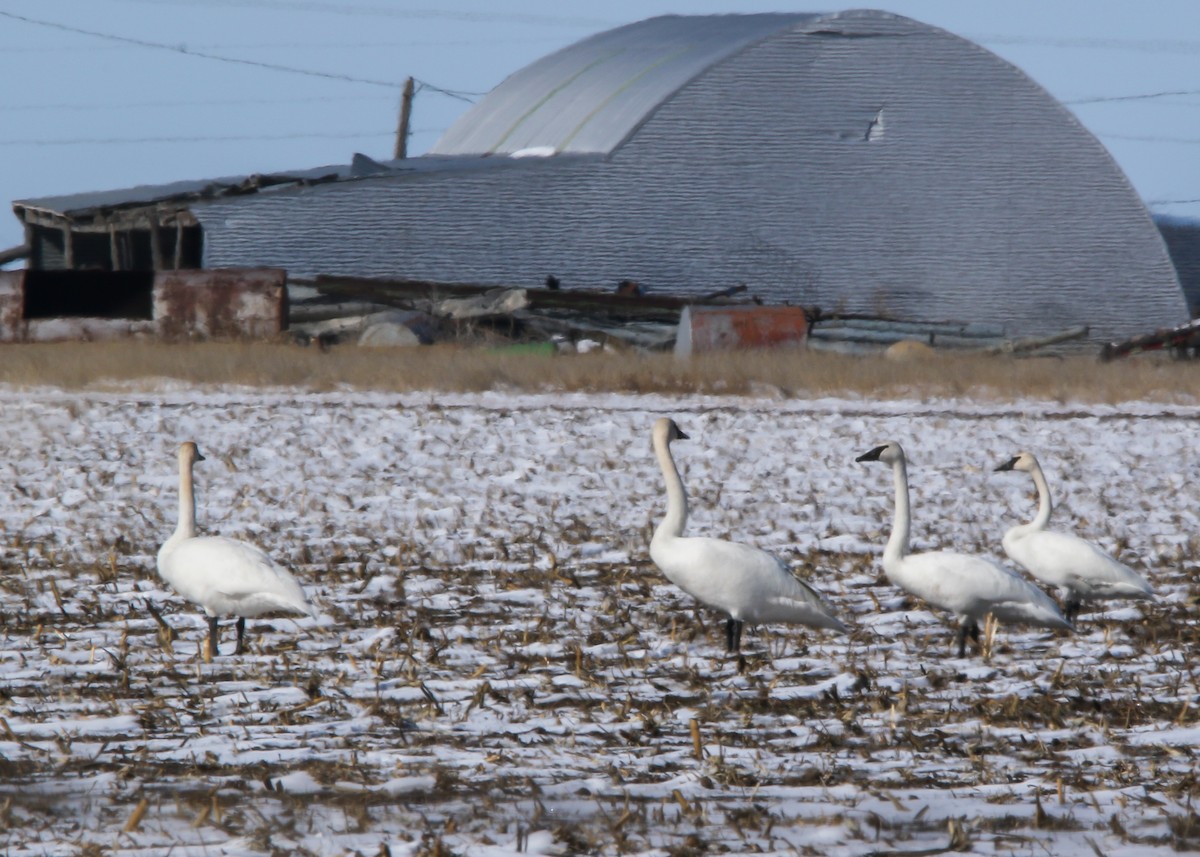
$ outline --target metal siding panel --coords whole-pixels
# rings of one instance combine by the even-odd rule
[[[778,30],[819,17],[809,14],[761,14],[755,15],[661,16],[600,33],[539,60],[506,79],[460,119],[434,144],[431,154],[504,154],[535,147],[548,147],[560,152],[609,153],[674,92],[715,63]]]
[[[208,263],[284,265],[299,276],[328,273],[533,285],[552,272],[569,288],[611,288],[628,277],[659,293],[700,294],[743,282],[764,299],[923,320],[973,320],[1004,325],[1010,335],[1046,334],[1077,323],[1092,325],[1091,341],[1104,341],[1187,320],[1184,298],[1161,239],[1132,188],[1102,146],[1025,74],[964,40],[904,19],[865,16],[823,24],[823,34],[782,33],[730,58],[675,94],[616,154],[602,161],[566,163],[549,158],[523,170],[492,170],[371,180],[216,203],[200,214],[205,221]],[[883,137],[866,138],[882,107]]]

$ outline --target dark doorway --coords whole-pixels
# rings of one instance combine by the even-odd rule
[[[65,317],[82,317],[145,320],[153,320],[153,271],[51,271],[29,270],[25,274],[24,318],[28,320]]]

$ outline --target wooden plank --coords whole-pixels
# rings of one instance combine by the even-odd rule
[[[118,235],[115,225],[110,223],[108,229],[109,233],[110,257],[110,269],[115,271],[122,270],[120,246]]]
[[[148,219],[150,242],[152,269],[156,271],[162,270],[164,266],[164,261],[161,242],[162,240],[162,231],[158,216],[150,216]]]
[[[295,280],[295,284],[312,286],[322,293],[343,299],[353,299],[411,309],[415,302],[480,295],[504,286],[455,283],[415,280],[387,280],[364,278],[320,276],[313,280]],[[614,293],[585,290],[552,289],[518,286],[527,292],[532,310],[563,309],[599,313],[611,318],[658,320],[676,322],[680,309],[698,300],[673,296],[627,296]]]

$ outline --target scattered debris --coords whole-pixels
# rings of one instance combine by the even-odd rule
[[[817,309],[811,316],[812,326],[809,332],[809,347],[818,350],[857,354],[865,354],[888,350],[899,343],[919,343],[935,349],[967,350],[993,354],[1030,352],[1087,336],[1087,326],[1077,326],[1046,336],[1013,339],[1007,336],[1003,326],[976,322],[913,322],[861,316],[823,315]]]
[[[658,296],[634,280],[622,280],[614,291],[565,289],[557,275],[547,275],[543,287],[497,287],[403,279],[392,280],[325,276],[291,283],[298,296],[292,299],[292,334],[304,342],[320,336],[326,342],[355,342],[376,315],[397,309],[420,314],[425,328],[417,332],[422,342],[453,340],[497,346],[503,343],[558,343],[558,350],[584,352],[595,349],[661,351],[673,349],[677,356],[734,348],[810,347],[819,350],[861,354],[878,353],[899,342],[916,342],[928,347],[1000,353],[1031,351],[1086,336],[1087,327],[1074,327],[1046,337],[1010,339],[1000,325],[971,322],[912,322],[854,315],[824,315],[819,309],[787,305],[766,306],[750,295],[744,283],[698,297]]]
[[[548,276],[544,288],[517,286],[509,288],[410,280],[386,280],[328,277],[294,282],[297,293],[311,296],[292,300],[292,329],[295,336],[305,339],[337,330],[337,342],[355,341],[364,328],[363,317],[397,309],[423,314],[429,334],[423,341],[454,340],[491,345],[538,342],[563,344],[563,349],[585,351],[600,348],[666,350],[674,345],[680,311],[690,302],[686,299],[638,294],[563,289],[557,277]]]
[[[1120,342],[1108,343],[1101,349],[1101,359],[1107,361],[1149,351],[1168,350],[1175,356],[1181,358],[1193,358],[1200,357],[1200,319],[1195,319],[1184,325],[1169,329],[1161,329],[1152,333],[1142,335]]]

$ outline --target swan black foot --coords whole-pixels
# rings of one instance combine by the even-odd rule
[[[243,645],[245,630],[245,617],[239,617],[236,623],[237,640],[234,655],[242,655],[244,647]]]
[[[1076,595],[1072,594],[1065,599],[1063,607],[1063,612],[1064,618],[1073,625],[1081,607],[1081,599]]]
[[[731,618],[727,618],[726,627],[727,653],[732,653],[740,651],[740,644],[744,622]]]

